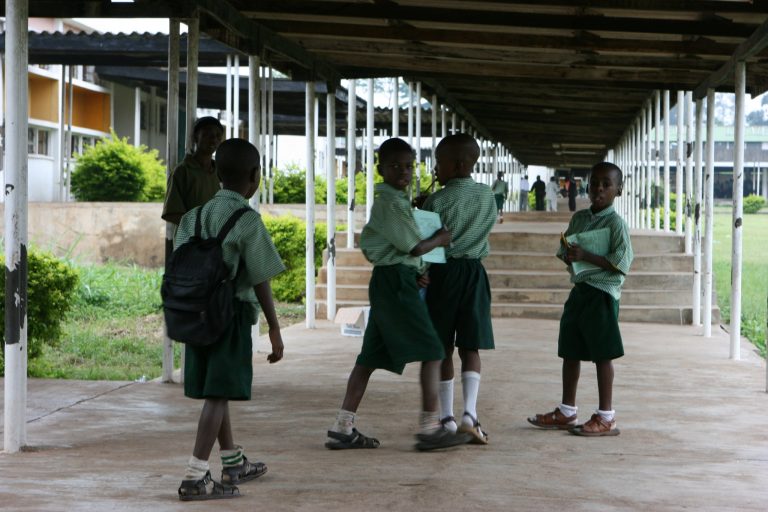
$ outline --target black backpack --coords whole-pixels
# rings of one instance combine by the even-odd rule
[[[217,236],[205,239],[201,238],[201,216],[202,206],[196,211],[195,233],[188,241],[175,249],[169,259],[162,281],[161,292],[165,321],[169,338],[193,346],[205,346],[217,342],[234,316],[233,303],[235,292],[234,282],[229,278],[230,270],[223,259],[222,242],[228,233],[241,216],[252,208],[243,208],[235,211],[221,229]]]

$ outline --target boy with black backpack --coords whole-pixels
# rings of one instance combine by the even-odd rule
[[[268,325],[272,352],[267,358],[270,363],[278,362],[283,357],[283,344],[273,302],[269,280],[285,269],[259,214],[248,207],[248,199],[254,195],[260,182],[259,153],[253,145],[242,139],[229,139],[221,144],[217,151],[217,170],[223,188],[207,203],[188,212],[181,220],[175,238],[175,253],[194,237],[197,230],[201,239],[221,238],[221,256],[227,268],[234,294],[231,304],[233,314],[218,337],[208,345],[185,343],[186,358],[184,390],[186,396],[205,400],[199,421],[194,449],[178,492],[180,500],[202,500],[238,497],[240,492],[235,485],[262,476],[267,470],[265,463],[248,461],[241,446],[234,444],[228,405],[229,400],[249,400],[251,396],[252,374],[252,351],[251,328],[256,321],[260,304]],[[222,463],[221,483],[212,480],[208,460],[214,444],[218,438]],[[226,233],[221,231],[236,212],[239,216]],[[168,285],[164,282],[164,304],[168,313],[166,298]],[[211,313],[202,311],[203,323]]]

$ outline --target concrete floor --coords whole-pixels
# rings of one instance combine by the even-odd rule
[[[267,342],[258,340],[253,401],[232,404],[236,438],[253,457],[269,464],[269,474],[241,487],[242,499],[201,504],[179,502],[175,493],[192,446],[200,404],[183,397],[180,385],[30,380],[28,438],[32,451],[0,455],[0,509],[14,511],[263,510],[267,511],[536,510],[767,510],[768,502],[768,448],[765,419],[768,408],[764,366],[748,343],[743,344],[741,361],[728,360],[728,336],[718,328],[711,339],[702,339],[697,328],[642,324],[623,324],[627,356],[617,361],[614,400],[622,435],[612,438],[578,438],[567,433],[536,430],[524,421],[528,415],[553,409],[560,395],[560,362],[556,356],[556,321],[494,320],[498,349],[485,355],[479,411],[492,443],[487,446],[463,446],[446,452],[420,453],[412,450],[418,410],[417,365],[410,365],[403,376],[375,373],[360,410],[359,429],[383,440],[378,450],[332,452],[323,448],[326,428],[330,427],[361,339],[340,337],[338,327],[323,321],[311,332],[298,325],[285,329],[286,359],[277,365],[266,365]],[[581,420],[587,419],[597,403],[594,370],[585,364],[579,402]],[[211,463],[216,475],[220,467],[216,448]]]

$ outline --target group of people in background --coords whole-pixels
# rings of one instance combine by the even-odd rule
[[[357,412],[373,372],[380,368],[400,375],[408,363],[419,362],[421,399],[415,448],[422,452],[468,444],[487,445],[490,437],[479,421],[478,400],[481,377],[481,351],[494,350],[490,282],[482,261],[490,252],[489,237],[510,190],[501,173],[492,188],[474,181],[470,176],[481,152],[473,137],[460,133],[446,137],[437,145],[435,171],[440,190],[418,200],[418,208],[438,214],[443,227],[423,239],[408,194],[414,168],[414,150],[400,138],[387,139],[379,148],[378,171],[384,182],[376,186],[370,219],[361,232],[359,247],[374,268],[369,285],[370,313],[361,348],[348,379],[342,402],[324,445],[330,450],[377,449],[382,442],[357,430]],[[623,190],[622,172],[616,165],[604,162],[593,166],[589,190],[592,207],[573,216],[556,256],[565,263],[575,285],[564,307],[557,352],[563,360],[563,399],[553,412],[528,417],[530,424],[543,429],[566,430],[581,437],[618,435],[612,407],[613,359],[624,355],[618,324],[618,303],[621,287],[633,257],[626,223],[613,211],[612,202]],[[234,319],[222,338],[205,347],[185,346],[184,394],[203,401],[194,446],[177,494],[184,501],[239,497],[238,485],[266,474],[266,464],[247,459],[243,446],[235,443],[228,401],[250,399],[253,378],[251,329],[261,309],[266,317],[272,351],[266,359],[273,364],[283,359],[283,341],[268,282],[285,268],[258,212],[249,209],[220,242],[236,290]],[[171,173],[162,217],[176,226],[174,248],[195,236],[208,238],[216,235],[236,210],[248,209],[248,201],[257,191],[261,176],[259,151],[243,138],[223,141],[224,129],[214,118],[201,118],[194,126],[195,150]],[[598,409],[586,423],[577,423],[575,399],[581,360],[596,363],[600,401]],[[609,230],[610,249],[606,255],[593,254],[569,237],[597,229]],[[454,350],[459,352],[463,401],[461,416],[454,415]],[[531,190],[537,195],[537,207],[552,197],[557,182],[546,184],[538,177]],[[208,459],[217,440],[220,448],[221,480],[213,480]],[[426,264],[422,256],[442,246],[446,262]],[[581,261],[595,266],[595,272],[575,273],[571,265]],[[524,176],[521,198],[527,208],[528,184]],[[402,419],[400,411],[391,411],[396,422]]]
[[[518,200],[518,211],[529,211],[529,191],[535,195],[534,210],[539,211],[558,212],[558,199],[561,195],[568,198],[569,211],[576,211],[576,197],[583,194],[583,187],[570,175],[566,177],[563,188],[561,188],[557,177],[553,176],[545,183],[540,176],[536,176],[536,181],[530,186],[527,174],[520,177],[520,190]],[[496,201],[499,223],[503,223],[503,211],[504,205],[509,195],[509,184],[504,179],[504,172],[499,172],[496,179],[491,187]]]

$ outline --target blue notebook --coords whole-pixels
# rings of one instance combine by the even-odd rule
[[[442,222],[438,213],[416,209],[414,209],[413,214],[422,240],[429,238],[442,227]],[[438,247],[423,255],[422,258],[425,262],[434,263],[446,263],[445,251],[443,247]]]
[[[568,243],[576,243],[585,250],[591,253],[601,256],[607,255],[610,249],[610,235],[611,233],[609,228],[602,228],[588,231],[569,235],[566,239]],[[600,267],[584,261],[576,261],[571,263],[573,272],[576,275],[586,271],[601,270]]]

